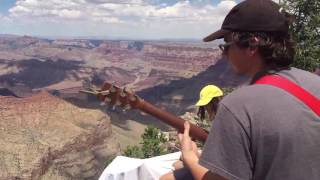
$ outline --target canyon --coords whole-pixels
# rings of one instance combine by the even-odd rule
[[[100,88],[104,81],[112,82],[118,86],[130,89],[142,98],[178,116],[182,115],[186,112],[195,111],[193,104],[197,101],[199,90],[206,84],[214,84],[224,87],[235,87],[245,82],[247,77],[241,77],[233,73],[226,60],[222,58],[216,44],[193,41],[155,41],[121,40],[71,39],[49,39],[26,36],[0,36],[0,134],[2,135],[0,153],[0,179],[96,179],[109,161],[118,154],[128,145],[139,144],[140,136],[146,126],[152,124],[164,130],[170,128],[158,120],[134,109],[126,112],[119,108],[101,104],[95,97],[79,93],[79,91],[93,87]]]
[[[1,118],[0,125],[1,143],[0,152],[0,179],[86,179],[97,179],[104,168],[108,159],[115,156],[119,153],[120,147],[112,133],[110,118],[100,111],[96,110],[81,109],[61,99],[55,97],[45,92],[40,92],[35,95],[29,97],[21,98],[6,96],[0,97],[0,114]]]

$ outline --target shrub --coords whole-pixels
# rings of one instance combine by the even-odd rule
[[[148,126],[145,130],[142,136],[142,142],[139,144],[143,145],[140,147],[136,145],[132,146],[127,146],[127,147],[124,151],[124,155],[129,157],[142,158],[148,158],[152,157],[169,153],[165,145],[168,140],[166,139],[164,134],[157,128],[153,126]]]

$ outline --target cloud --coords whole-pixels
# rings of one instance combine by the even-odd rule
[[[26,20],[30,21],[30,19],[34,21],[37,21],[43,19],[47,19],[48,17],[52,18],[65,19],[76,19],[82,17],[82,13],[81,13],[84,8],[85,3],[86,4],[84,0],[70,0],[66,1],[62,0],[53,0],[49,1],[35,0],[18,0],[13,8],[9,9],[9,17],[17,19]]]
[[[145,3],[141,0],[87,0],[85,1],[89,3],[100,4],[108,3],[117,4],[139,4],[141,5]]]
[[[157,36],[172,38],[176,37],[189,36],[195,37],[194,33],[202,34],[207,33],[213,29],[219,27],[228,11],[236,4],[234,0],[225,0],[215,5],[209,4],[209,0],[178,1],[174,3],[154,3],[158,1],[152,0],[147,1],[141,0],[52,0],[48,1],[40,0],[17,0],[15,6],[10,9],[7,17],[13,20],[17,23],[27,24],[27,23],[40,26],[40,24],[45,25],[52,23],[62,26],[67,24],[81,27],[83,25],[97,29],[105,29],[107,33],[117,33],[122,32],[124,36],[136,36],[159,37]],[[85,35],[92,32],[85,31],[86,28],[80,28],[76,33]],[[118,28],[130,28],[128,29],[121,29],[115,30]],[[148,31],[157,31],[152,33]]]

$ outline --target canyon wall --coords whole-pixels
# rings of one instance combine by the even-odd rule
[[[35,179],[52,180],[57,179],[61,180],[66,179],[97,179],[108,161],[119,153],[119,145],[114,139],[111,128],[111,123],[109,117],[97,110],[83,109],[75,106],[63,100],[57,98],[45,92],[41,92],[32,96],[24,98],[20,98],[9,96],[4,96],[0,97],[0,145],[0,179]]]

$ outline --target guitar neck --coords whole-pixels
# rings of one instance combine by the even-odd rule
[[[136,108],[142,111],[155,117],[169,125],[175,128],[181,133],[184,131],[184,124],[185,120],[154,106],[146,101],[143,100],[133,93],[127,91],[107,82],[105,82],[102,87],[102,88],[98,90],[94,89],[91,91],[81,91],[81,92],[97,96],[99,100],[106,102],[104,103],[109,103],[114,105],[121,106],[126,109],[127,108],[131,109],[131,108],[135,109]],[[190,122],[190,136],[195,139],[203,142],[206,141],[208,134],[204,129],[198,127]]]
[[[169,125],[175,128],[181,133],[184,131],[184,124],[185,120],[174,115],[159,108],[158,108],[151,104],[146,101],[142,100],[141,100],[138,105],[137,108],[144,112],[149,114],[159,119]],[[195,139],[205,142],[207,138],[208,134],[204,129],[200,128],[195,125],[191,123],[190,124],[190,136]]]

